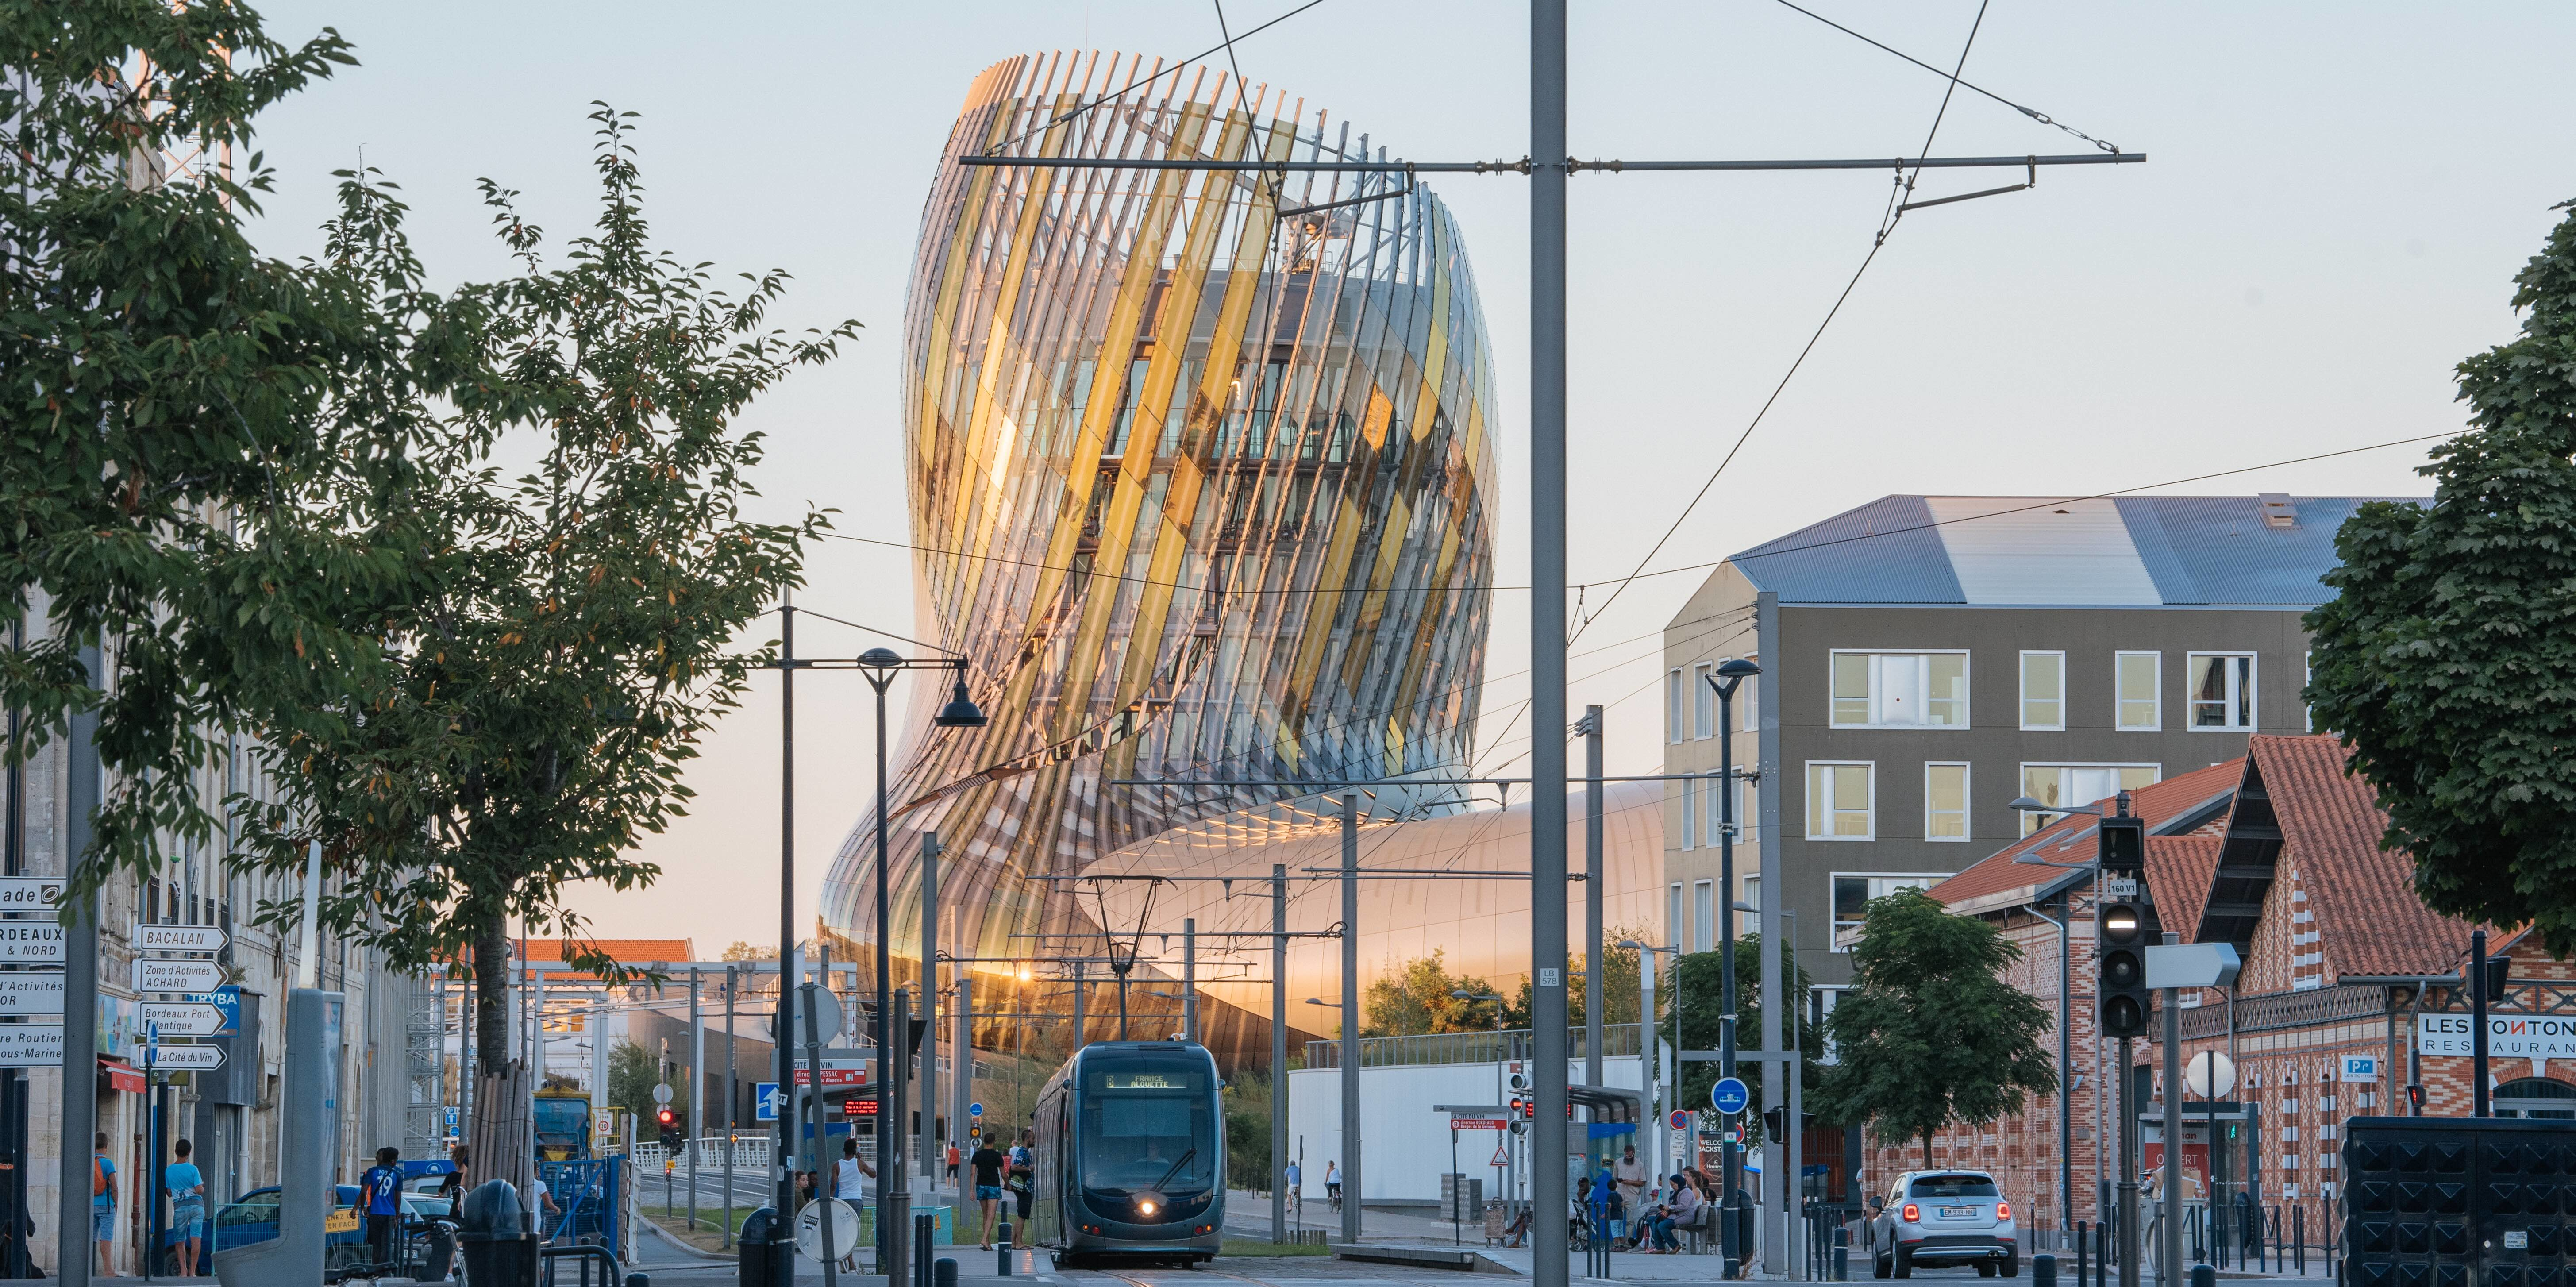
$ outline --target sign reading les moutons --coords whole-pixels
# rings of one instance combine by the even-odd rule
[[[2576,1015],[2488,1014],[2488,1054],[2495,1058],[2576,1058]],[[2417,1022],[2417,1052],[2429,1055],[2473,1056],[2474,1022],[2467,1013],[2423,1014]]]

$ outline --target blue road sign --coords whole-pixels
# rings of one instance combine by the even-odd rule
[[[210,1035],[221,1037],[235,1036],[239,1033],[240,1021],[241,989],[235,985],[227,985],[210,992],[185,994],[183,1000],[215,1005],[223,1013],[222,1031]]]
[[[978,1118],[982,1117],[985,1113],[984,1106],[979,1102],[971,1104],[969,1110],[971,1117]]]
[[[777,1082],[761,1082],[756,1084],[756,1122],[774,1122],[778,1120],[780,1111],[780,1098]]]
[[[1749,1104],[1749,1090],[1745,1082],[1734,1076],[1719,1079],[1712,1088],[1711,1097],[1712,1107],[1722,1114],[1734,1114],[1742,1112]]]

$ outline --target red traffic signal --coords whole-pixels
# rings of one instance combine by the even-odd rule
[[[668,1128],[674,1126],[676,1122],[676,1114],[674,1110],[666,1106],[658,1109],[656,1116],[657,1125],[663,1128]]]

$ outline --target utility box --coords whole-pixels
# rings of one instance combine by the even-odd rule
[[[1455,1173],[1444,1173],[1441,1177],[1441,1218],[1459,1223],[1483,1220],[1483,1177],[1470,1177]]]
[[[2368,1117],[2347,1120],[2342,1153],[2344,1274],[2348,1287],[2560,1287],[2576,1278],[2568,1267],[2576,1246],[2576,1120]]]

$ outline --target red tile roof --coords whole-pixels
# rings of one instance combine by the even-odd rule
[[[2056,869],[2014,861],[2026,853],[2059,865],[2091,860],[2094,817],[2072,813],[1931,888],[1930,894],[1956,911],[1974,913],[2015,905],[2060,874]],[[2145,819],[2151,833],[2219,797],[2233,794],[2242,776],[2242,759],[2196,770],[2132,791],[2132,812]],[[2147,856],[2149,885],[2158,892],[2177,884],[2190,888],[2193,919],[2216,865],[2215,822],[2186,837],[2149,835]],[[2178,862],[2185,866],[2169,873],[2167,865]]]
[[[2283,836],[2281,863],[2297,865],[2328,965],[2337,975],[2378,976],[2444,973],[2455,970],[2465,955],[2473,923],[2435,913],[2421,902],[2413,887],[2413,862],[2406,853],[2380,847],[2388,821],[2368,783],[2345,772],[2348,754],[2333,736],[2256,735],[2249,744]]]
[[[540,961],[564,961],[586,949],[597,949],[622,965],[635,965],[659,962],[685,962],[695,960],[692,939],[599,939],[523,938],[512,941],[515,957]]]

